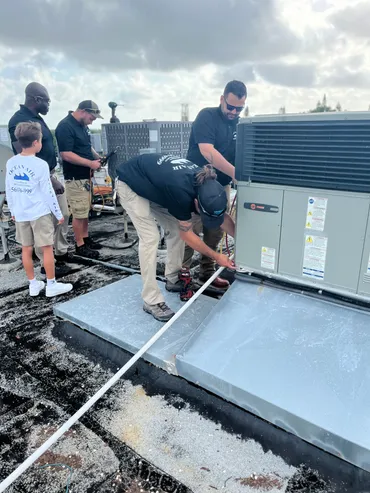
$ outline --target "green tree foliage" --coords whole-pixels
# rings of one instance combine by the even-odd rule
[[[322,101],[318,101],[315,109],[313,109],[309,110],[309,113],[333,112],[338,112],[343,111],[340,102],[337,102],[336,106],[337,107],[333,108],[327,104],[327,98],[325,94],[324,95]]]

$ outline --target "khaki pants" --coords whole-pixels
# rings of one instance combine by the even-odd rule
[[[193,232],[199,236],[203,230],[203,240],[206,245],[213,250],[216,251],[224,232],[219,228],[210,230],[203,227],[199,214],[193,214],[192,216]],[[199,276],[201,280],[206,280],[214,274],[216,265],[214,260],[202,254],[200,261],[199,268]],[[186,244],[183,262],[184,267],[190,268],[194,251],[189,245]],[[228,211],[230,208],[230,195],[231,189],[230,185],[224,186],[228,199]]]
[[[54,243],[55,255],[63,255],[67,253],[68,249],[68,240],[67,242],[69,215],[70,216],[66,195],[66,191],[62,194],[56,195],[58,202],[60,208],[64,218],[64,223],[59,226],[58,221],[53,214],[52,216],[54,227]],[[35,252],[41,263],[43,262],[43,256],[41,248],[35,248]]]
[[[152,305],[164,302],[164,298],[161,292],[156,279],[157,257],[157,251],[160,238],[158,227],[155,220],[161,225],[165,233],[167,248],[167,258],[165,271],[165,275],[168,281],[172,283],[176,283],[178,279],[178,272],[181,270],[184,253],[185,243],[181,240],[178,220],[169,214],[167,210],[158,205],[153,203],[138,195],[126,184],[118,179],[117,186],[117,193],[121,204],[129,216],[136,230],[139,237],[139,257],[140,267],[143,284],[142,297],[145,302]]]
[[[52,213],[40,217],[37,220],[31,221],[16,222],[16,239],[21,245],[26,247],[31,246],[36,246],[42,253],[42,247],[50,246],[53,245],[54,229],[52,218]]]
[[[65,180],[65,187],[67,199],[72,215],[74,219],[88,219],[91,207],[92,197],[91,190],[89,191],[85,186],[91,187],[91,181],[88,179],[78,180],[72,179],[74,180]]]

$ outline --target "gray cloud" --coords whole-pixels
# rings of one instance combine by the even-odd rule
[[[37,53],[24,57],[24,53],[19,50],[12,51],[1,58],[4,64],[4,68],[0,70],[0,75],[13,80],[17,80],[23,77],[27,78],[31,77],[31,79],[36,71],[46,69],[50,72],[56,64],[54,55],[45,51]]]
[[[326,68],[322,74],[319,74],[317,85],[319,87],[332,87],[347,88],[370,89],[370,73],[367,66],[365,64],[365,57],[363,53],[360,53],[355,55],[345,57],[333,61],[329,68]]]
[[[330,1],[326,0],[313,0],[313,2],[312,7],[314,11],[319,12],[324,12],[331,7],[331,5]]]
[[[334,72],[328,76],[321,79],[320,84],[323,87],[338,87],[349,88],[347,87],[362,89],[370,89],[370,73],[368,72],[352,71],[347,68],[343,67],[334,71]]]
[[[366,0],[365,1],[345,8],[333,14],[330,18],[333,25],[338,29],[352,36],[369,38],[370,3]]]
[[[249,63],[243,63],[241,64],[237,64],[230,67],[221,68],[219,71],[212,84],[213,87],[222,88],[231,80],[240,80],[247,84],[255,81],[255,77],[254,66]]]
[[[342,65],[343,67],[343,65],[351,69],[358,69],[364,65],[365,57],[363,53],[362,53],[351,56],[347,58]]]
[[[316,70],[316,66],[313,64],[295,64],[273,63],[266,64],[260,64],[256,66],[256,71],[262,78],[271,83],[290,87],[311,87],[315,84]]]
[[[146,0],[13,0],[2,5],[2,18],[8,21],[1,26],[0,43],[17,48],[34,48],[64,53],[68,57],[79,61],[81,65],[97,71],[103,68],[122,70],[138,68],[165,71],[180,68],[192,69],[205,63],[215,63],[227,66],[246,61],[268,61],[293,52],[300,48],[301,41],[279,20],[274,0]]]

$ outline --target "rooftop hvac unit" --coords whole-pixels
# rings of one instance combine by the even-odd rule
[[[317,293],[327,293],[349,301],[370,302],[370,235],[369,218],[370,196],[370,112],[344,112],[302,115],[264,116],[242,119],[237,130],[236,178],[238,182],[237,226],[235,258],[239,278],[254,276],[272,279],[281,284]]]

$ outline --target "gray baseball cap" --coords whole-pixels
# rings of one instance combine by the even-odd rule
[[[103,118],[101,114],[100,115],[100,110],[98,106],[94,101],[90,100],[85,100],[81,102],[80,102],[78,106],[78,109],[86,111],[93,114],[98,118]]]

